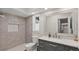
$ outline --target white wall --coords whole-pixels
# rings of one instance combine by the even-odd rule
[[[46,16],[42,14],[40,16],[40,20],[39,31],[40,34],[44,34],[45,33],[45,29],[46,21]]]
[[[52,33],[56,33],[58,31],[57,28],[58,30],[57,18],[59,16],[56,15],[52,15],[54,16],[48,16],[46,19],[46,30],[45,30],[48,35],[49,31],[52,35]]]
[[[79,8],[78,10],[78,40],[79,38]]]
[[[78,9],[76,9],[78,8],[74,9],[72,14],[73,24],[73,33],[74,35],[78,35]]]

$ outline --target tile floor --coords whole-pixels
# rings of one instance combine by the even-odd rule
[[[7,50],[8,51],[24,51],[25,49],[25,43],[23,44],[21,44],[17,46]],[[35,50],[30,50],[33,51],[37,51],[37,48],[33,49]]]
[[[26,43],[22,44],[10,49],[7,50],[9,51],[24,51],[25,49],[25,44]]]

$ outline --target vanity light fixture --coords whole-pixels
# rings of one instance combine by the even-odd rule
[[[36,22],[38,25],[40,18],[39,20],[39,16],[37,16],[36,18]]]

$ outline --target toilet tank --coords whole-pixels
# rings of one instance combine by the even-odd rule
[[[38,36],[32,36],[32,40],[34,43],[38,43]]]

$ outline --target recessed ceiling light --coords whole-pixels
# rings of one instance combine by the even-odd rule
[[[32,12],[32,14],[35,14],[39,12],[37,10],[36,12]]]

